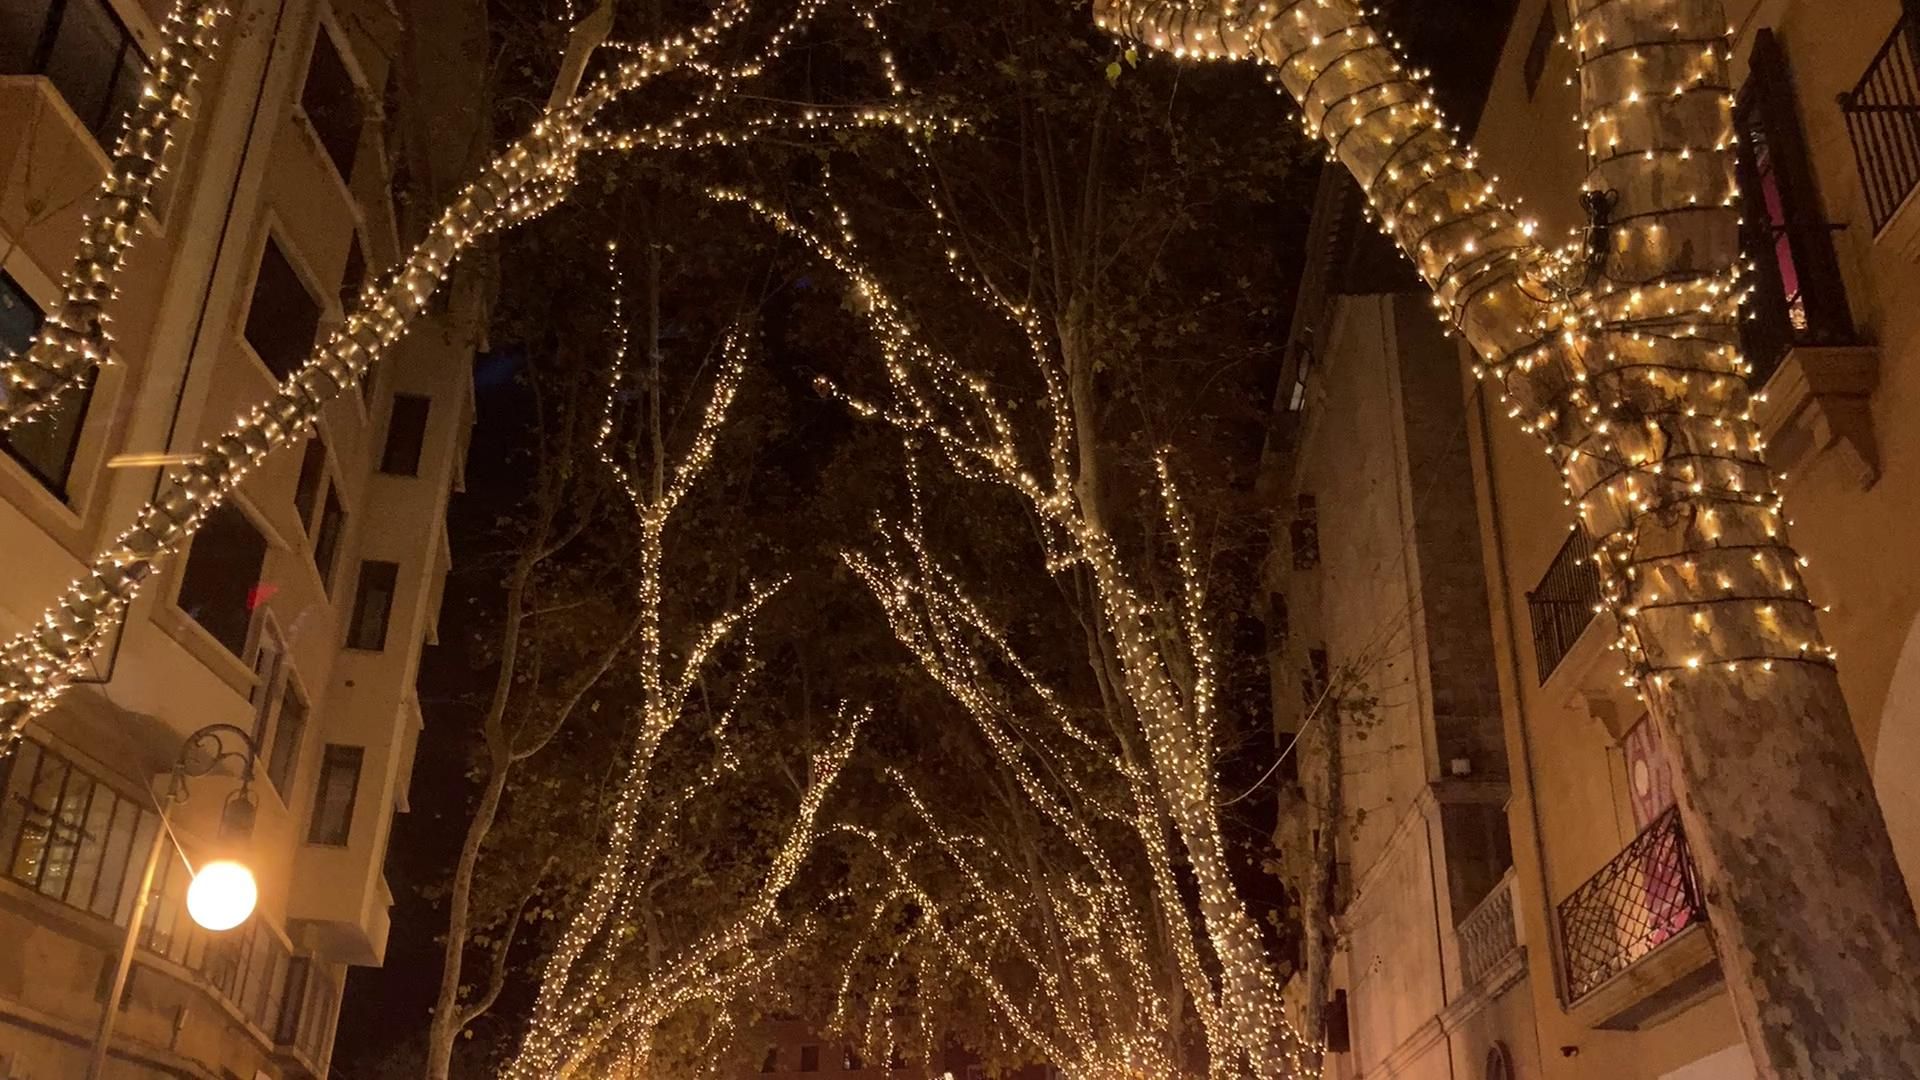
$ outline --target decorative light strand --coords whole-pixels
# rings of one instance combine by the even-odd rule
[[[151,195],[166,174],[176,126],[189,114],[199,70],[211,66],[218,52],[219,34],[231,11],[225,0],[175,0],[160,25],[160,49],[121,125],[106,175],[81,225],[82,237],[71,266],[61,280],[62,299],[46,316],[27,352],[5,358],[0,386],[0,433],[53,406],[65,392],[92,376],[97,367],[112,361],[112,339],[106,307],[118,295],[118,279],[137,238],[143,217],[152,215]]]

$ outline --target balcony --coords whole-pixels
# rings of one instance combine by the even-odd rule
[[[1537,586],[1527,596],[1539,682],[1543,685],[1572,649],[1603,603],[1599,574],[1593,560],[1592,544],[1583,529],[1574,528]]]
[[[1513,872],[1510,868],[1499,883],[1456,927],[1456,938],[1463,986],[1471,990],[1491,982],[1520,951],[1514,905]]]
[[[1920,49],[1916,49],[1916,28],[1912,15],[1903,15],[1852,91],[1842,95],[1840,102],[1875,232],[1885,235],[1898,216],[1910,219],[1916,215],[1901,213],[1920,180]]]
[[[1684,1007],[1719,979],[1705,928],[1706,910],[1676,808],[1670,808],[1644,829],[1622,851],[1557,906],[1566,998],[1570,1010],[1596,1028],[1637,1029]]]

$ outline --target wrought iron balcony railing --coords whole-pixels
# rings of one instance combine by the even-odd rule
[[[1513,897],[1513,876],[1510,870],[1487,896],[1458,924],[1456,931],[1463,984],[1470,988],[1478,985],[1518,947]]]
[[[1602,599],[1600,579],[1592,557],[1592,543],[1583,530],[1576,528],[1572,532],[1536,588],[1527,594],[1539,680],[1543,685],[1594,617]]]
[[[1875,230],[1885,226],[1920,181],[1920,44],[1914,15],[1903,15],[1852,91],[1842,95],[1840,101]]]
[[[1670,808],[1644,829],[1620,854],[1560,903],[1558,909],[1569,1004],[1578,1001],[1691,926],[1705,922],[1706,910],[1676,808]]]

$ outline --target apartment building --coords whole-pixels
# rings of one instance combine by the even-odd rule
[[[1478,1077],[1488,1061],[1533,1054],[1533,1044],[1509,1036],[1532,1025],[1524,956],[1513,933],[1512,860],[1506,818],[1510,772],[1488,609],[1466,422],[1454,344],[1442,334],[1423,285],[1362,214],[1359,189],[1344,172],[1329,169],[1321,177],[1267,454],[1276,537],[1268,574],[1277,727],[1299,737],[1291,763],[1300,794],[1338,833],[1330,902],[1336,935],[1328,1032],[1330,1076]],[[1295,804],[1282,815],[1281,857],[1296,860],[1309,843],[1298,831],[1308,809]]]
[[[484,313],[484,274],[461,276],[385,365],[243,483],[146,587],[88,675],[0,761],[0,1076],[42,1080],[84,1076],[150,851],[161,850],[112,1040],[107,1076],[325,1077],[346,967],[382,962],[392,899],[381,871],[393,814],[404,811],[420,715],[413,688],[421,645],[432,640],[449,553],[443,522],[471,428],[471,356]],[[425,204],[484,141],[478,53],[457,47],[485,28],[479,5],[345,0],[238,0],[134,251],[114,306],[115,361],[52,414],[0,439],[0,635],[25,628],[158,488],[153,455],[190,453],[297,367],[376,271],[419,237]],[[121,115],[156,50],[167,0],[0,0],[0,350],[25,349],[76,247],[81,217],[105,173]],[[214,723],[246,733],[225,745],[252,757],[257,820],[243,853],[261,893],[252,918],[221,934],[199,929],[182,909],[187,870],[213,849],[224,804],[240,783],[234,767],[195,780],[162,821],[156,799],[188,735]]]
[[[1454,357],[1491,630],[1490,655],[1504,737],[1504,777],[1490,777],[1491,757],[1470,758],[1462,774],[1503,781],[1511,867],[1482,902],[1463,913],[1448,833],[1406,807],[1423,774],[1436,802],[1452,768],[1439,718],[1440,689],[1396,670],[1377,683],[1434,705],[1434,723],[1394,726],[1390,694],[1373,689],[1386,739],[1348,746],[1394,764],[1348,797],[1351,836],[1342,909],[1336,1044],[1329,1076],[1747,1080],[1754,1075],[1718,966],[1658,733],[1622,682],[1585,537],[1539,444],[1508,421]],[[1910,556],[1920,515],[1920,157],[1920,14],[1898,0],[1730,0],[1745,255],[1755,287],[1743,333],[1773,468],[1782,473],[1794,535],[1839,658],[1843,688],[1910,888],[1920,879],[1920,568]],[[1296,486],[1341,492],[1313,507],[1323,559],[1316,570],[1287,569],[1293,636],[1316,635],[1299,665],[1303,684],[1355,662],[1349,607],[1369,589],[1398,593],[1399,571],[1366,580],[1333,564],[1336,545],[1361,545],[1343,560],[1375,559],[1394,527],[1414,546],[1424,525],[1418,514],[1380,523],[1394,504],[1419,505],[1417,471],[1386,484],[1369,445],[1382,434],[1363,414],[1413,401],[1404,363],[1386,403],[1351,390],[1366,364],[1414,346],[1392,317],[1395,304],[1370,295],[1340,297],[1309,320],[1318,333],[1291,399],[1305,409]],[[1587,223],[1577,198],[1584,167],[1564,0],[1520,0],[1473,139],[1485,166],[1554,236]],[[1484,631],[1424,601],[1425,639],[1467,643]],[[1329,472],[1314,466],[1316,407],[1349,450]],[[1385,910],[1430,896],[1434,915],[1411,924]],[[1379,834],[1405,827],[1414,871],[1394,870],[1395,841]],[[1419,439],[1394,432],[1393,455],[1413,462]],[[1424,653],[1410,630],[1409,666]],[[1372,943],[1399,934],[1399,953]],[[1479,655],[1447,661],[1480,670]],[[1416,887],[1384,884],[1411,872]]]

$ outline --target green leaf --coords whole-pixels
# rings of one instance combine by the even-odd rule
[[[1115,61],[1108,64],[1105,70],[1107,79],[1110,84],[1116,83],[1123,70],[1120,61]]]
[[[1137,48],[1133,47],[1128,47],[1124,53],[1124,58],[1128,66],[1137,68],[1139,63],[1139,57]]]

